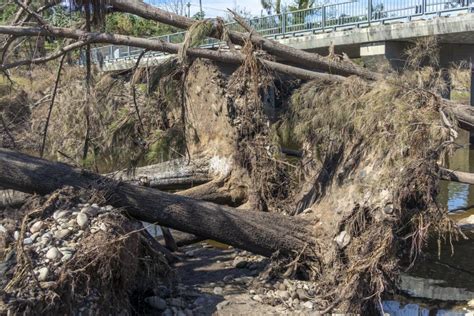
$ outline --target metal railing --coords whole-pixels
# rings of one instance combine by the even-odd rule
[[[418,17],[443,16],[461,12],[474,12],[474,0],[455,0],[451,1],[443,0],[361,0],[324,5],[313,8],[250,19],[248,23],[262,36],[274,38],[283,38],[297,36],[306,33],[315,33],[343,27],[366,27],[376,23],[384,23],[391,20],[409,21]],[[144,49],[126,46],[109,45],[94,48],[92,54],[94,61],[99,63],[112,62],[123,59],[136,59]],[[184,41],[185,31],[172,34],[150,38],[172,43],[180,43]],[[213,47],[221,44],[219,40],[210,38],[203,41],[201,47]],[[240,25],[234,22],[227,24],[228,30],[244,31]],[[165,54],[160,52],[148,52],[147,56],[155,56]]]

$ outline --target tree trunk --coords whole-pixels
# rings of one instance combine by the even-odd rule
[[[270,256],[277,251],[283,256],[292,256],[307,249],[312,249],[315,244],[309,222],[298,218],[291,218],[282,215],[251,211],[244,212],[236,209],[190,198],[158,191],[152,188],[142,187],[120,182],[61,163],[51,162],[38,158],[5,149],[0,149],[0,186],[7,188],[29,193],[48,194],[61,187],[68,186],[83,188],[98,189],[103,193],[111,205],[124,208],[129,215],[139,220],[154,223],[218,241],[242,249],[266,256]]]
[[[317,54],[308,52],[291,47],[263,37],[255,33],[250,36],[247,34],[233,31],[229,31],[228,34],[232,42],[238,44],[243,45],[245,41],[249,39],[258,47],[273,55],[281,58],[287,61],[303,67],[321,70],[342,75],[357,75],[364,78],[373,80],[381,78],[381,74],[375,73],[363,68],[347,63],[328,60]],[[169,12],[165,11],[140,1],[116,0],[111,0],[110,4],[121,11],[131,13],[139,16],[183,29],[187,29],[197,21]],[[220,39],[221,35],[216,29],[211,36]]]
[[[137,168],[129,172],[125,170],[110,173],[105,175],[116,180],[125,181],[134,184],[138,184],[162,190],[174,190],[187,189],[194,186],[199,186],[212,180],[209,170],[208,160],[202,159],[193,159],[190,163],[185,159],[176,159],[161,163]]]

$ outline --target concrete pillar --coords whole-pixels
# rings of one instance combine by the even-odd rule
[[[471,73],[470,90],[470,105],[473,106],[474,106],[474,61],[471,61],[470,65],[471,67]],[[470,145],[472,146],[474,143],[474,132],[471,131],[470,134]]]
[[[471,75],[470,92],[470,105],[473,106],[474,106],[474,60],[472,61],[471,62]]]
[[[384,42],[374,42],[360,45],[360,56],[365,65],[370,69],[378,71],[402,70],[405,64],[404,52],[407,46],[407,42],[395,41],[386,41]]]

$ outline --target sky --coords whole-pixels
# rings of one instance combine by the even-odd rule
[[[254,16],[260,16],[262,9],[260,2],[260,0],[202,0],[203,11],[205,12],[206,17],[227,16],[227,8],[235,9],[237,8],[239,10],[244,9],[249,12]],[[190,2],[191,6],[190,7],[191,15],[193,15],[199,11],[199,0],[182,0],[186,3]],[[175,0],[144,0],[151,4],[166,8],[166,3],[169,1],[177,1]]]

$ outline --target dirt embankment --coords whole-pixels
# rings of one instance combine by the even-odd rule
[[[213,63],[196,60],[186,71],[163,67],[141,71],[133,75],[117,74],[98,78],[93,95],[85,100],[80,85],[63,85],[53,111],[46,144],[48,157],[54,157],[99,171],[129,167],[181,157],[188,159],[189,163],[198,158],[219,162],[220,171],[205,189],[207,194],[241,190],[240,207],[307,218],[314,233],[306,239],[307,246],[290,258],[275,255],[262,280],[273,280],[276,288],[252,295],[256,302],[282,302],[292,308],[325,311],[368,313],[380,312],[382,296],[395,289],[402,268],[407,268],[420,257],[429,237],[435,235],[440,243],[447,245],[458,236],[456,227],[436,200],[439,180],[438,167],[453,148],[457,132],[457,123],[449,109],[443,106],[436,94],[442,89],[437,72],[430,68],[374,83],[351,77],[343,83],[291,82],[289,92],[282,88],[285,79],[272,77],[250,57],[237,71],[223,72]],[[80,256],[73,254],[63,244],[42,246],[36,240],[30,244],[33,225],[41,219],[48,229],[70,229],[60,226],[72,224],[75,237],[79,218],[86,216],[89,234],[100,236],[102,221],[97,214],[96,225],[83,208],[88,201],[67,205],[68,220],[58,221],[44,210],[27,217],[19,236],[16,250],[17,262],[8,289],[21,298],[24,283],[46,275],[69,285],[78,278],[70,271],[63,277],[46,261],[71,255],[71,270],[80,274],[87,267],[95,267],[84,275],[99,273],[98,286],[110,286],[117,277],[121,282],[117,290],[110,293],[118,302],[114,307],[127,309],[120,302],[127,294],[119,291],[141,287],[121,273],[122,265],[110,265],[111,252],[102,251],[107,258],[96,260],[101,267],[85,264],[91,258],[90,249],[81,249]],[[41,139],[42,124],[48,104],[30,108],[26,116],[31,120],[22,130],[11,129],[12,136],[29,135],[35,145],[24,146],[35,151]],[[124,231],[102,236],[99,242],[106,245],[108,240],[130,241],[136,257],[153,255],[149,249],[138,247],[128,219],[120,217],[117,229]],[[283,293],[289,285],[279,286],[278,276],[310,280],[306,285],[296,282],[294,291]],[[302,159],[290,158],[281,153],[282,144],[292,144],[302,151]],[[271,112],[262,105],[262,96],[273,93],[278,100]],[[161,294],[154,293],[146,304],[163,304]],[[154,271],[152,265],[136,271]],[[56,253],[53,259],[45,258],[50,251]],[[135,269],[142,261],[130,260]],[[83,245],[97,246],[93,239]],[[39,300],[55,298],[54,293]],[[167,296],[165,304],[171,305],[171,297]],[[71,75],[70,82],[80,82]],[[120,246],[128,253],[126,243]],[[88,301],[95,300],[78,293]],[[212,292],[221,292],[216,285]]]

